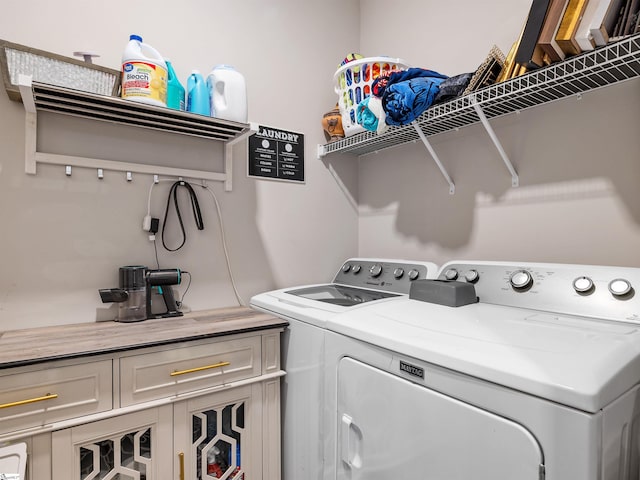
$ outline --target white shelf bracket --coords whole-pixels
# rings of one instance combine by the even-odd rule
[[[232,191],[233,163],[233,159],[232,150],[234,145],[244,140],[258,131],[258,124],[251,122],[249,130],[241,135],[229,141],[224,144],[224,156],[225,174],[226,178],[224,182],[224,187],[225,191]]]
[[[474,94],[470,96],[470,100],[483,126],[493,142],[510,174],[512,178],[512,187],[519,187],[519,178],[517,173],[494,131],[484,113]]]
[[[37,128],[37,113],[32,91],[32,77],[21,74],[19,77],[19,88],[25,111],[25,173],[35,175],[36,171]]]
[[[412,124],[414,127],[420,138],[432,157],[434,161],[440,170],[445,179],[449,185],[449,193],[454,195],[455,191],[455,186],[448,173],[444,167],[435,151],[417,122],[414,121]]]

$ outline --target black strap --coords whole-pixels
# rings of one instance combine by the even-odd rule
[[[203,230],[204,228],[201,212],[196,194],[191,185],[187,182],[181,181],[176,181],[171,187],[167,200],[167,204],[164,217],[162,229],[162,242],[165,249],[169,251],[176,251],[183,247],[186,242],[186,234],[183,222],[178,203],[177,193],[178,187],[184,187],[187,189],[190,199],[195,220],[198,230]],[[164,236],[172,194],[173,196],[174,204],[182,235],[182,243],[176,248],[170,248],[166,245]]]

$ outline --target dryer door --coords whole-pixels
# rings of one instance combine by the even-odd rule
[[[544,460],[539,444],[528,430],[516,423],[471,405],[441,394],[350,358],[342,358],[338,368],[338,458],[336,479],[341,480],[387,480],[391,479],[456,480],[538,480]]]

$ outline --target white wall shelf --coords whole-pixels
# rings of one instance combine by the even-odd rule
[[[111,170],[127,172],[127,179],[134,173],[163,175],[203,180],[224,181],[226,191],[232,191],[232,162],[231,147],[257,130],[257,125],[234,122],[130,101],[115,97],[95,94],[31,81],[30,77],[20,75],[19,88],[26,113],[25,128],[26,126],[25,170],[26,174],[36,174],[37,163],[45,163],[65,166],[68,175],[71,171],[71,166],[94,168],[98,170],[98,178],[102,177],[102,170]],[[47,153],[37,151],[37,111],[45,111],[119,124],[162,131],[169,133],[199,137],[225,143],[224,162],[225,171],[221,173],[216,172],[150,165]]]
[[[421,140],[429,150],[449,185],[450,194],[455,192],[455,186],[428,141],[428,137],[479,123],[483,124],[499,152],[512,178],[512,186],[517,186],[519,181],[517,174],[490,125],[488,120],[568,97],[622,82],[640,76],[640,33],[619,41],[501,83],[495,84],[472,93],[431,107],[411,124],[399,127],[389,127],[384,134],[378,135],[373,132],[364,132],[333,142],[318,146],[318,158],[334,153],[345,153],[362,156]]]

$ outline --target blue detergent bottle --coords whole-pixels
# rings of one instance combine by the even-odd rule
[[[203,115],[209,116],[211,115],[209,90],[201,73],[197,70],[193,70],[187,81],[187,111]]]
[[[167,107],[178,110],[184,111],[186,107],[185,97],[186,93],[185,89],[180,82],[170,60],[165,58],[168,73],[167,92]]]

